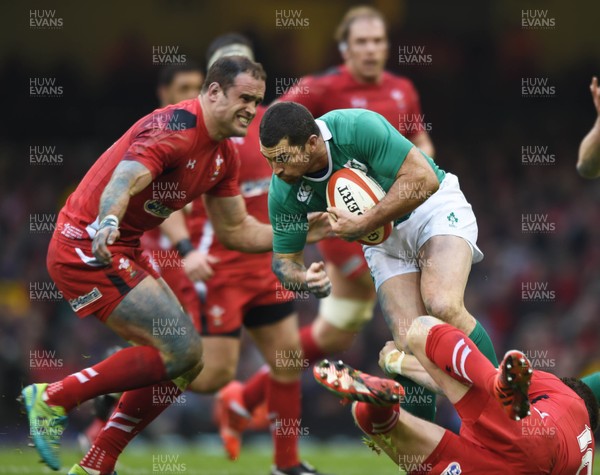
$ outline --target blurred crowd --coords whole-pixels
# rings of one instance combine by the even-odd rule
[[[600,369],[600,183],[582,180],[574,171],[578,144],[595,119],[587,85],[594,70],[592,61],[583,61],[548,76],[557,93],[547,98],[522,97],[520,88],[521,78],[542,75],[535,42],[521,31],[499,42],[481,33],[447,41],[423,36],[417,30],[402,33],[403,42],[426,45],[434,60],[426,67],[400,67],[391,54],[390,69],[413,79],[421,95],[422,108],[437,152],[436,161],[444,169],[458,175],[464,193],[473,206],[479,225],[479,245],[486,257],[473,268],[466,292],[466,306],[487,328],[499,354],[512,347],[526,350],[536,368],[562,375],[580,375]],[[130,36],[107,60],[104,81],[92,81],[69,61],[52,65],[52,75],[60,79],[66,93],[60,98],[29,98],[26,92],[29,77],[51,73],[32,70],[15,54],[4,58],[0,73],[0,89],[16,95],[5,110],[8,115],[0,134],[0,423],[0,443],[13,442],[28,431],[14,401],[22,386],[35,381],[56,380],[85,365],[97,362],[106,348],[120,341],[91,316],[80,322],[53,287],[45,266],[46,248],[53,228],[48,223],[90,165],[132,122],[155,107],[154,90],[158,69],[138,59],[141,39]],[[304,426],[311,427],[311,435],[326,437],[346,432],[356,435],[345,409],[307,376],[304,380]],[[186,405],[171,409],[157,422],[160,427],[190,435],[213,430],[209,397],[188,396]],[[377,354],[389,335],[380,311],[344,356],[348,364],[377,373]],[[280,54],[270,53],[263,39],[249,31],[269,74],[268,91],[277,77],[296,77],[310,72],[293,63],[274,64]],[[31,146],[53,146],[55,164],[31,164]],[[262,363],[248,344],[238,374],[248,375]],[[298,301],[302,324],[316,315],[316,300]],[[76,428],[85,425],[91,412],[85,405],[70,423]],[[529,146],[539,146],[540,163],[524,163]],[[322,68],[338,61],[334,52],[324,49]],[[548,225],[528,233],[532,215]],[[442,408],[439,418],[451,427],[454,423],[451,413]],[[392,49],[399,44],[400,32],[391,36]],[[311,249],[306,259],[319,259],[316,249]]]

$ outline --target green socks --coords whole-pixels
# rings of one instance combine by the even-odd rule
[[[407,411],[416,417],[433,422],[436,414],[436,394],[419,385],[410,379],[400,375],[393,378],[403,386],[405,393],[404,398],[400,405],[402,409]]]
[[[468,336],[474,342],[477,347],[482,353],[494,366],[494,367],[498,367],[498,362],[496,354],[491,340],[489,336],[486,331],[481,324],[477,320],[476,326],[473,330]]]

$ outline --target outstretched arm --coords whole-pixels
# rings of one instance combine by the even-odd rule
[[[443,394],[442,390],[425,369],[415,356],[401,352],[396,347],[394,341],[388,341],[379,353],[379,365],[385,373],[391,376],[401,375],[406,377],[429,390],[438,394]]]
[[[591,179],[600,177],[600,90],[597,77],[593,77],[590,89],[594,103],[598,116],[592,128],[582,141],[580,145],[577,166],[577,171],[582,177]]]
[[[258,253],[270,251],[272,247],[272,230],[270,225],[261,223],[252,216],[248,214],[244,200],[241,195],[229,197],[219,197],[206,194],[204,197],[204,201],[208,215],[219,241],[227,248],[249,253]]]

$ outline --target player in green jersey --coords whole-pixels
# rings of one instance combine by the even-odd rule
[[[472,263],[480,261],[484,256],[476,245],[477,223],[471,207],[460,190],[457,177],[440,169],[431,158],[417,148],[379,114],[361,109],[338,110],[330,112],[315,120],[307,109],[294,102],[274,104],[266,113],[260,127],[261,152],[273,167],[273,175],[269,192],[269,210],[273,233],[273,269],[283,284],[295,290],[309,290],[319,298],[328,295],[331,286],[322,262],[312,263],[307,269],[302,258],[306,237],[307,212],[328,211],[332,218],[332,230],[346,240],[355,240],[390,221],[394,222],[393,234],[381,245],[363,247],[364,253],[373,277],[382,309],[398,349],[406,351],[406,334],[413,320],[420,315],[433,315],[465,332],[493,364],[497,363],[492,343],[484,329],[464,307],[463,296]],[[381,185],[387,194],[375,207],[360,216],[337,208],[327,208],[326,199],[327,182],[332,173],[344,167],[360,168]]]

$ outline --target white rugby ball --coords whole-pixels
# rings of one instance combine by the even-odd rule
[[[353,213],[360,215],[374,206],[385,196],[385,192],[378,183],[369,177],[361,170],[350,168],[344,168],[333,173],[327,185],[327,205],[347,210]],[[361,244],[368,245],[376,245],[385,241],[390,235],[392,231],[392,223],[390,222],[358,240]]]

